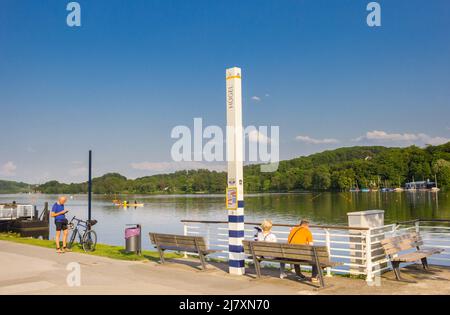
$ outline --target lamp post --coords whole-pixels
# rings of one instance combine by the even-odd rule
[[[88,191],[88,220],[91,220],[91,215],[92,197],[92,150],[89,150],[89,166]]]

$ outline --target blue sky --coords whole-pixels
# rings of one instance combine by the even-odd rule
[[[69,28],[66,23],[66,0],[0,0],[0,178],[36,183],[54,179],[69,182],[86,180],[87,150],[94,149],[95,176],[114,171],[133,177],[174,170],[170,150],[175,140],[170,137],[171,129],[178,125],[193,126],[193,117],[202,117],[204,125],[225,126],[225,68],[238,65],[243,71],[244,125],[275,125],[280,127],[280,158],[285,159],[343,146],[378,144],[393,146],[446,142],[450,137],[450,2],[443,0],[424,1],[414,0],[379,1],[382,9],[382,27],[368,28],[366,21],[368,0],[249,0],[205,1],[134,0],[80,1],[82,27]],[[148,166],[136,168],[136,164]]]

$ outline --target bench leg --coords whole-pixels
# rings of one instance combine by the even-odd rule
[[[296,265],[292,265],[294,266],[295,274],[300,277],[302,277],[303,276],[301,272],[301,266],[297,264],[294,264]]]
[[[198,253],[202,267],[202,270],[206,271],[205,270],[207,269],[206,264],[206,260],[204,255],[200,250]]]
[[[163,264],[165,263],[164,254],[164,250],[162,250],[160,246],[157,246],[157,249],[159,253],[160,257],[160,263]]]
[[[320,287],[323,288],[325,287],[325,285],[323,277],[323,271],[321,267],[320,267],[318,263],[316,266],[317,270],[317,275],[319,278]]]
[[[315,247],[313,247],[314,258],[315,264],[313,267],[312,275],[313,277],[317,277],[319,278],[320,288],[324,288],[325,286],[323,278],[323,271],[320,265],[319,259]]]
[[[422,258],[421,260],[423,267],[424,270],[428,270],[429,269],[427,259],[426,257]]]
[[[397,280],[402,280],[400,273],[400,262],[392,262],[392,264],[393,270]]]
[[[261,276],[261,269],[260,262],[255,256],[254,258],[254,262],[255,268],[257,275],[258,278],[261,278],[262,274]]]

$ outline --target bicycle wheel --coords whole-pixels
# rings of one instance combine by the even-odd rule
[[[69,249],[71,249],[75,240],[76,236],[78,232],[78,230],[73,230],[71,236],[71,237],[68,244],[67,245]]]
[[[90,252],[95,250],[95,248],[97,240],[97,236],[95,231],[94,230],[90,230],[85,233],[82,240],[82,246],[84,251],[86,252]]]

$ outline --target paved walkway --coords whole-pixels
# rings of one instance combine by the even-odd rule
[[[165,294],[200,295],[215,294],[238,295],[253,294],[257,295],[268,294],[450,294],[450,269],[439,267],[432,267],[431,272],[425,273],[415,266],[408,268],[404,273],[405,277],[416,283],[400,283],[395,281],[391,272],[382,276],[381,286],[369,287],[364,280],[352,279],[336,276],[325,280],[332,287],[317,291],[307,283],[297,282],[293,276],[283,280],[276,278],[277,270],[263,270],[267,274],[275,275],[257,281],[251,268],[249,274],[243,277],[231,276],[224,271],[227,267],[222,264],[215,264],[206,272],[199,271],[199,264],[193,260],[177,260],[164,266],[153,262],[130,262],[76,253],[56,254],[54,250],[50,249],[4,241],[0,241],[0,294],[53,294],[57,292],[61,294]],[[81,287],[68,287],[66,280],[69,272],[66,268],[70,262],[78,262],[81,267]]]

